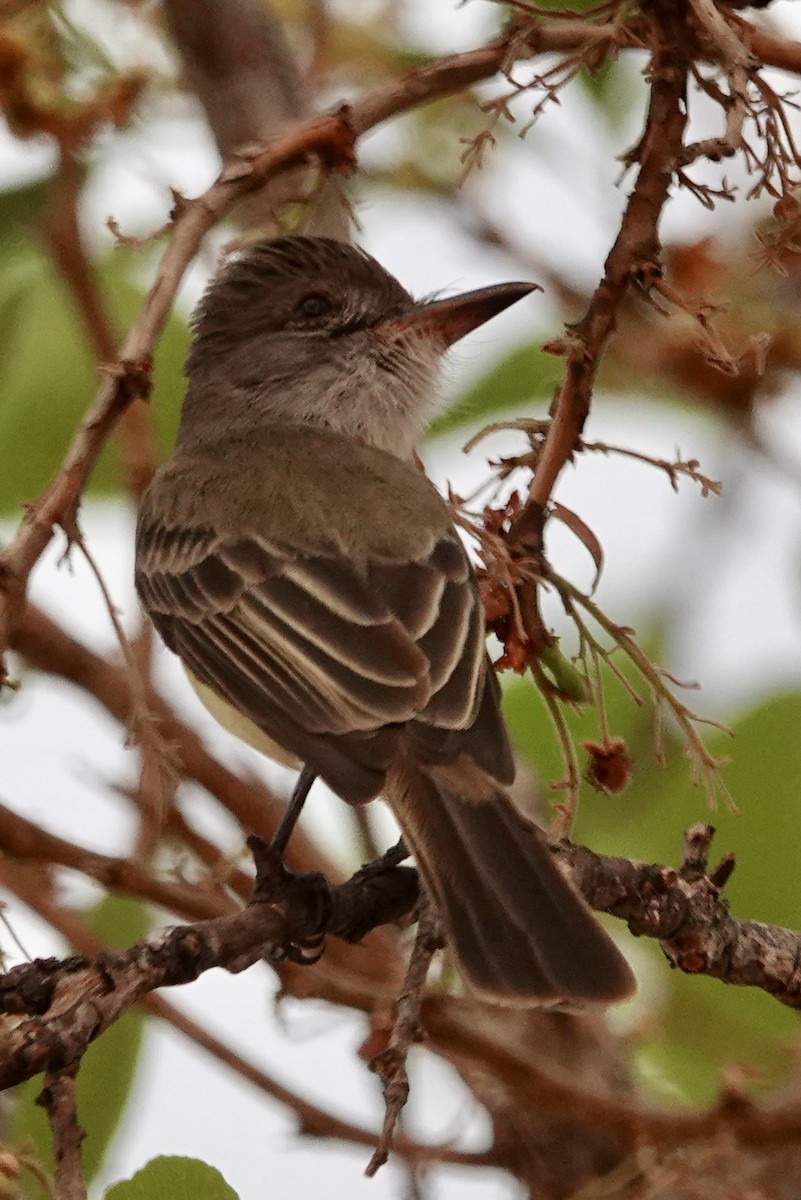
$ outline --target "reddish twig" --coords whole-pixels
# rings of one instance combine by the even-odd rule
[[[81,188],[85,168],[71,147],[61,145],[58,166],[52,185],[52,209],[46,232],[53,258],[69,289],[97,364],[113,363],[117,355],[118,338],[85,247],[78,215]],[[119,434],[120,454],[125,484],[135,503],[139,501],[157,465],[149,414],[143,402],[132,402],[121,416]]]
[[[514,537],[522,542],[534,531],[538,545],[542,518],[558,477],[573,452],[589,412],[592,390],[601,356],[614,328],[618,311],[631,286],[660,271],[658,225],[682,151],[687,116],[685,104],[688,75],[692,51],[687,45],[686,29],[668,29],[659,27],[652,34],[651,93],[644,134],[632,157],[640,166],[616,238],[605,263],[604,274],[585,314],[558,348],[566,354],[565,372],[550,427],[538,459],[528,498],[515,524]]]
[[[457,1007],[427,1002],[422,1009],[428,1048],[444,1057],[463,1073],[479,1069],[504,1082],[504,1087],[513,1095],[518,1108],[544,1109],[553,1115],[560,1114],[590,1128],[612,1133],[631,1149],[645,1142],[667,1145],[685,1145],[695,1139],[730,1136],[750,1145],[778,1145],[801,1135],[801,1105],[791,1101],[785,1105],[759,1106],[740,1094],[724,1090],[716,1104],[700,1111],[685,1109],[660,1110],[614,1094],[586,1086],[565,1071],[535,1063],[493,1037],[491,1031],[471,1020],[469,1011],[460,1013]]]

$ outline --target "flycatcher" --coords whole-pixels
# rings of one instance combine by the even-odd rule
[[[532,284],[508,283],[445,299],[417,302],[375,259],[350,245],[320,238],[289,237],[258,244],[224,266],[197,307],[186,371],[188,383],[174,455],[157,473],[143,500],[137,531],[135,586],[166,646],[179,656],[204,700],[224,724],[273,757],[303,766],[306,780],[319,775],[343,800],[358,805],[381,794],[390,806],[442,915],[463,976],[485,998],[505,1003],[612,1002],[631,994],[634,980],[623,958],[555,864],[539,829],[518,812],[504,790],[514,778],[514,764],[499,706],[499,687],[485,647],[485,622],[474,574],[444,501],[416,464],[415,449],[436,404],[439,364],[448,346],[531,291]]]

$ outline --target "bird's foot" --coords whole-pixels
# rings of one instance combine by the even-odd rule
[[[248,840],[256,868],[256,876],[251,903],[282,904],[286,913],[288,936],[284,942],[271,948],[268,959],[274,963],[285,961],[307,966],[319,961],[324,951],[326,933],[331,915],[331,893],[329,884],[320,872],[296,872],[286,866],[281,855],[271,843],[253,834]]]

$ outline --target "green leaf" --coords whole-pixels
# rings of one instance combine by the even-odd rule
[[[124,1114],[134,1080],[144,1035],[145,1015],[140,1008],[132,1008],[89,1047],[82,1061],[77,1082],[77,1102],[80,1121],[88,1134],[81,1148],[85,1175],[88,1182],[95,1178]],[[129,898],[110,895],[102,900],[87,917],[87,923],[92,932],[109,946],[120,948],[132,945],[148,934],[151,919],[147,908]]]
[[[644,766],[637,750],[633,785],[617,803],[612,830],[589,823],[591,814],[581,811],[582,830],[593,837],[598,848],[648,860],[678,863],[684,829],[695,821],[711,821],[717,831],[712,850],[720,856],[731,850],[738,854],[738,866],[725,892],[736,916],[794,926],[798,924],[797,877],[797,848],[801,841],[801,807],[797,802],[797,780],[801,771],[801,694],[791,693],[771,699],[731,724],[732,738],[711,729],[705,740],[711,753],[730,760],[721,773],[739,810],[734,814],[721,802],[712,813],[703,788],[689,783],[689,766],[681,753],[671,755],[667,769],[639,777],[638,768]]]
[[[106,1152],[122,1118],[134,1078],[144,1031],[144,1013],[133,1008],[91,1044],[82,1060],[77,1078],[76,1093],[78,1118],[87,1135],[81,1147],[85,1175],[88,1183],[96,1176]],[[128,898],[111,896],[105,898],[85,916],[87,927],[106,944],[116,947],[131,946],[147,933],[150,921],[147,909]],[[42,1088],[42,1077],[35,1077],[16,1090],[14,1108],[10,1118],[13,1142],[30,1140],[38,1158],[52,1171],[52,1141],[46,1114],[34,1103]]]
[[[516,348],[447,409],[430,427],[429,434],[434,436],[457,429],[474,422],[506,413],[515,408],[536,403],[549,405],[561,377],[562,363],[560,357],[544,353],[538,344],[533,343]]]
[[[34,222],[40,222],[46,212],[52,180],[44,179],[0,192],[0,242],[7,242],[18,246],[21,230],[25,227],[33,227]]]
[[[648,94],[646,85],[638,65],[625,58],[607,58],[600,66],[591,72],[585,69],[581,70],[578,77],[585,90],[592,99],[612,130],[619,130],[627,120],[632,109],[642,112],[647,102]]]
[[[722,803],[711,813],[704,789],[691,783],[688,764],[674,735],[665,769],[655,766],[652,751],[652,710],[636,708],[613,681],[607,687],[607,709],[611,734],[625,738],[633,760],[633,780],[624,794],[609,798],[584,786],[574,839],[604,853],[679,866],[684,831],[696,821],[712,822],[716,828],[711,862],[734,850],[738,864],[725,892],[734,917],[798,927],[797,848],[801,841],[801,807],[797,802],[797,780],[801,771],[801,693],[773,698],[733,723],[733,739],[713,730],[705,740],[712,754],[731,759],[722,774],[740,812],[732,813]],[[637,1049],[641,1074],[659,1098],[677,1091],[688,1102],[709,1102],[715,1094],[723,1066],[740,1063],[754,1077],[756,1087],[773,1087],[783,1078],[791,1062],[790,1045],[797,1032],[797,1016],[758,988],[732,987],[717,980],[672,971],[657,946],[644,938],[638,945],[638,958],[649,961],[657,1007],[649,1020],[658,1023],[659,1035]],[[504,708],[516,746],[533,765],[541,781],[556,780],[563,773],[553,732],[533,684],[520,680],[506,690]],[[579,714],[567,713],[567,722],[575,739],[598,739],[597,722],[591,709]]]
[[[65,286],[39,244],[20,225],[16,238],[0,238],[0,344],[4,345],[0,367],[0,444],[4,449],[3,471],[0,475],[0,513],[19,512],[20,506],[37,498],[56,471],[75,430],[98,389],[101,377],[93,362],[83,328]],[[157,445],[163,454],[172,443],[183,389],[182,368],[188,342],[185,324],[173,315],[158,346],[154,366],[154,388],[150,403]],[[99,264],[99,284],[109,312],[113,314],[120,334],[131,325],[142,305],[142,293],[130,280],[132,253],[119,250]],[[89,492],[114,495],[122,489],[115,445],[105,450],[90,482]]]
[[[103,1200],[238,1200],[237,1193],[228,1185],[219,1171],[199,1160],[176,1156],[164,1156],[152,1160],[130,1179],[116,1183],[106,1190]]]

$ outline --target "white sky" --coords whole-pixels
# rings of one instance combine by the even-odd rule
[[[676,498],[662,475],[633,463],[587,457],[560,483],[559,500],[588,515],[607,552],[600,598],[612,616],[633,625],[659,601],[681,613],[671,664],[679,675],[701,679],[705,707],[722,717],[777,687],[801,683],[801,628],[798,596],[801,520],[801,426],[799,384],[795,381],[765,416],[765,439],[795,466],[795,480],[725,444],[713,426],[687,412],[603,401],[595,411],[586,435],[671,457],[677,448],[701,459],[705,472],[725,482],[726,498],[702,501],[688,482]],[[292,1118],[216,1068],[198,1051],[167,1030],[152,1030],[125,1139],[114,1145],[104,1179],[124,1178],[157,1153],[192,1154],[214,1163],[243,1198],[270,1193],[302,1198],[324,1177],[328,1197],[396,1197],[402,1188],[399,1168],[390,1165],[369,1183],[361,1176],[368,1152],[294,1139]],[[134,765],[116,726],[63,686],[28,677],[20,694],[5,702],[0,729],[4,801],[59,832],[111,853],[126,844],[127,818],[105,785],[128,779]],[[519,222],[522,237],[535,237],[544,254],[584,285],[597,279],[626,192],[615,189],[607,132],[574,88],[530,137],[546,164],[523,147],[503,165],[501,192],[481,183],[487,203]],[[376,1082],[353,1053],[365,1033],[359,1018],[307,1004],[286,1006],[280,1022],[272,1014],[265,972],[231,978],[216,971],[171,997],[294,1088],[345,1116],[376,1125],[381,1113]],[[214,154],[199,123],[173,117],[159,122],[157,139],[149,122],[106,147],[83,216],[93,237],[112,213],[126,230],[160,224],[169,203],[168,185],[193,195],[214,178]],[[447,205],[374,195],[361,208],[365,245],[416,292],[477,286],[507,276],[511,265],[501,254],[477,248],[455,229]],[[33,597],[92,645],[107,651],[114,643],[96,588],[84,565],[58,571],[54,546],[34,574]],[[485,1121],[445,1066],[425,1060],[425,1083],[414,1090],[409,1125],[430,1137],[454,1135],[478,1147]],[[83,525],[120,609],[131,615],[131,517],[122,506],[86,506]],[[490,5],[455,6],[442,0],[416,0],[410,21],[433,52],[459,49],[479,41]],[[467,341],[449,372],[455,388],[528,333],[532,309],[520,304]],[[270,770],[255,754],[233,741],[204,715],[166,653],[160,666],[175,701],[226,759],[254,771]],[[442,1170],[432,1173],[432,1196],[495,1199],[516,1194],[499,1174]],[[457,452],[466,435],[433,445],[428,458],[433,477],[465,491],[481,476],[481,453],[467,461]],[[686,595],[667,589],[666,579],[707,569],[705,539],[711,527],[718,534],[719,558],[709,592],[687,613]],[[34,177],[50,160],[46,146],[17,146],[0,133],[0,180]],[[665,228],[674,235],[701,236],[717,221],[683,195],[671,209]],[[591,566],[569,534],[555,534],[551,547],[563,572],[589,583]],[[313,800],[311,818],[341,845],[347,835],[333,800]],[[52,951],[44,931],[25,914],[14,913],[14,925],[35,954]],[[613,136],[618,152],[632,140],[641,117],[634,108],[631,121]],[[728,232],[751,218],[744,205],[724,209]],[[579,145],[568,173],[561,168],[564,147]],[[490,444],[494,455],[517,443],[499,437]],[[773,11],[785,19],[792,6],[784,0]],[[392,133],[374,135],[373,154]],[[536,298],[537,312],[547,312],[548,299]]]

